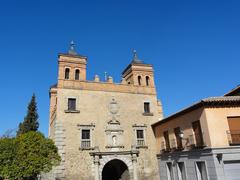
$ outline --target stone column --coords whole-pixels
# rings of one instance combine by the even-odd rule
[[[99,156],[95,155],[94,158],[95,174],[95,180],[100,180],[99,173]]]
[[[138,180],[137,167],[137,155],[136,154],[132,154],[132,158],[133,168],[133,180]]]

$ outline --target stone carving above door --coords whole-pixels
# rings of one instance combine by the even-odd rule
[[[123,133],[123,129],[120,124],[119,118],[119,114],[118,114],[120,107],[118,103],[115,98],[113,96],[109,104],[109,110],[110,118],[107,124],[105,132],[106,132],[107,143],[106,148],[110,148],[111,151],[118,151],[120,147],[121,148],[124,148],[123,143],[123,139],[122,137]]]
[[[116,98],[112,97],[111,102],[109,104],[110,120],[108,123],[113,124],[120,124],[118,120],[117,120],[119,116],[118,111],[119,113],[119,107],[120,109],[118,102],[114,99]]]

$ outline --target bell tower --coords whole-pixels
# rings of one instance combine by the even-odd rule
[[[133,57],[132,61],[122,73],[122,78],[130,85],[146,87],[154,87],[154,79],[153,68],[151,64],[147,64],[138,58],[136,50],[134,50],[133,53]]]
[[[60,53],[58,56],[58,85],[63,85],[65,81],[65,84],[73,83],[77,81],[86,81],[86,73],[87,57],[78,54],[75,49],[75,45],[73,41],[72,41],[70,45],[70,49],[69,49],[68,53]]]

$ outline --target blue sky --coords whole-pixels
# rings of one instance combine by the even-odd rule
[[[90,81],[95,74],[99,74],[103,80],[105,70],[118,82],[122,71],[130,62],[133,48],[137,50],[139,58],[146,62],[154,65],[155,73],[155,80],[158,94],[158,98],[162,100],[165,117],[205,97],[222,95],[239,84],[240,50],[240,1],[226,0],[194,0],[190,1],[176,0],[133,0],[111,1],[104,0],[100,1],[62,0],[20,1],[7,0],[1,1],[0,12],[0,56],[1,68],[0,75],[1,79],[0,94],[0,135],[9,129],[15,129],[25,116],[27,105],[34,91],[37,97],[40,120],[40,132],[48,133],[49,98],[48,91],[50,86],[56,82],[57,76],[57,54],[61,52],[67,52],[71,39],[77,43],[77,50],[80,54],[88,56],[88,63],[87,76]]]

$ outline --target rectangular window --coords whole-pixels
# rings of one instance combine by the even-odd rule
[[[81,147],[84,148],[90,148],[91,146],[90,131],[89,129],[82,129],[81,140]]]
[[[76,99],[74,98],[68,98],[68,110],[72,111],[76,110]]]
[[[144,102],[144,113],[150,113],[150,103],[148,102]]]
[[[177,163],[177,167],[178,179],[181,180],[186,180],[186,172],[184,164],[184,162],[179,162]]]
[[[193,129],[196,142],[196,146],[199,147],[203,146],[204,145],[203,141],[203,137],[201,127],[199,119],[198,121],[196,121],[192,123],[192,127]]]
[[[227,131],[228,138],[230,146],[231,145],[240,145],[240,117],[227,117],[228,121],[229,129],[229,131]]]
[[[144,135],[144,130],[136,130],[137,144],[137,146],[145,146]]]
[[[176,127],[178,128],[174,128],[174,133],[176,138],[177,144],[177,149],[182,149],[183,148],[182,144],[182,140],[180,136],[179,135],[181,131],[180,127]]]
[[[166,150],[169,151],[170,150],[170,146],[169,135],[168,131],[164,131],[163,133],[165,142]]]
[[[173,173],[173,167],[171,162],[167,162],[169,163],[166,163],[167,173],[167,180],[174,180]]]
[[[197,180],[208,180],[206,167],[205,162],[196,162],[196,166]]]

